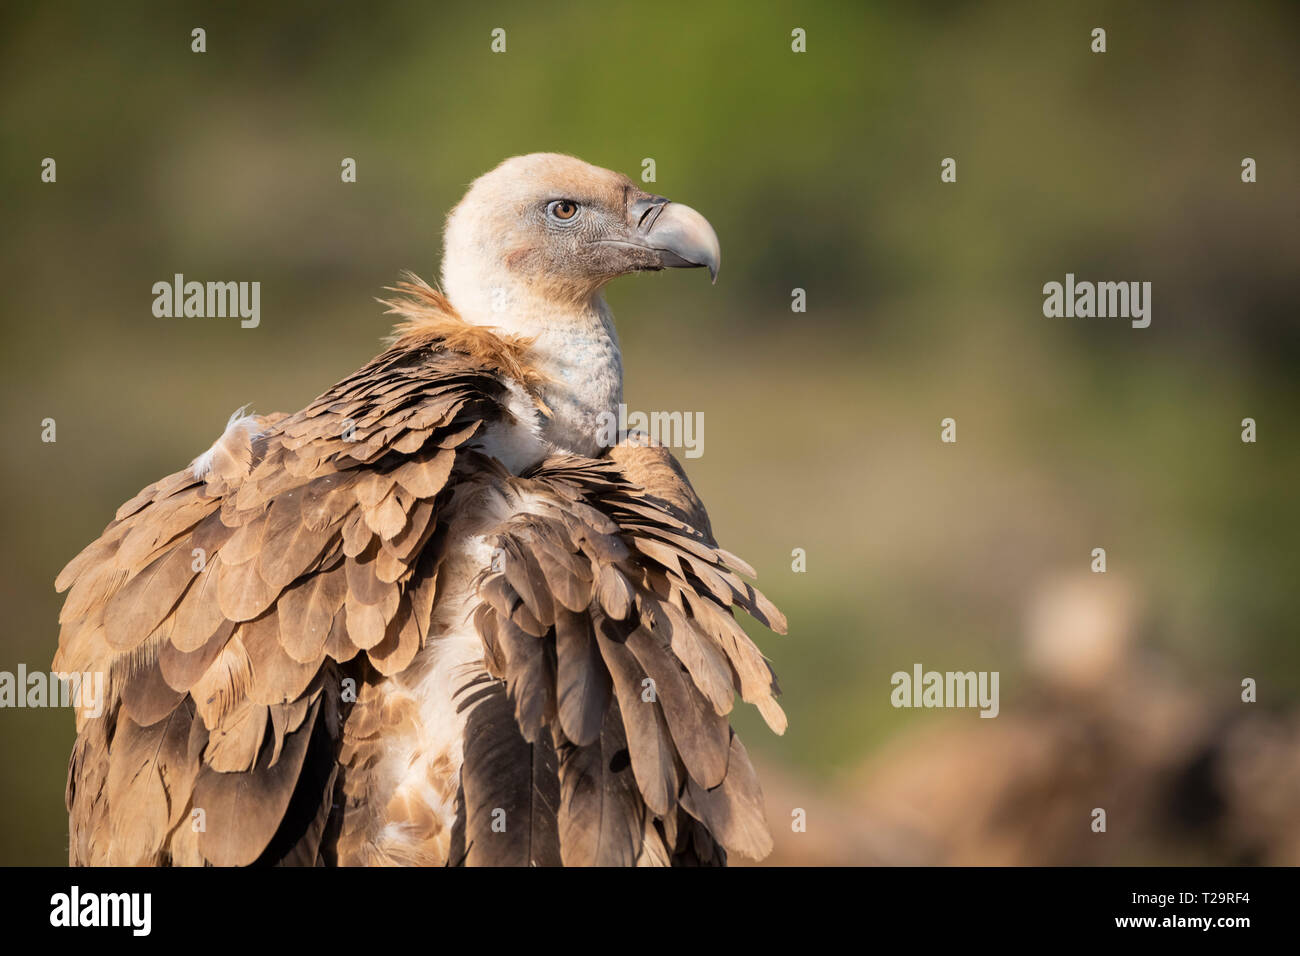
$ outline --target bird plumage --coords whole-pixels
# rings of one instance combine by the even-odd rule
[[[727,719],[737,691],[780,733],[785,727],[772,670],[731,614],[734,605],[783,633],[781,613],[740,576],[753,570],[715,544],[703,507],[668,450],[632,437],[609,450],[590,445],[590,400],[574,397],[554,359],[572,329],[585,336],[591,314],[608,314],[598,289],[619,270],[605,247],[589,263],[566,263],[534,233],[498,226],[505,243],[489,254],[463,211],[484,201],[477,184],[448,225],[453,292],[470,301],[456,232],[472,234],[471,249],[497,277],[522,261],[525,319],[493,328],[411,276],[386,303],[402,320],[388,349],[294,415],[234,418],[213,447],[189,467],[143,489],[57,578],[65,599],[56,669],[106,672],[108,706],[100,718],[80,711],[69,773],[70,860],[75,864],[607,864],[720,863],[728,850],[759,858],[770,848],[758,781]],[[716,239],[701,239],[692,212],[663,216],[666,233],[648,234],[630,182],[572,159],[550,157],[541,162],[579,180],[585,168],[606,197],[627,204],[625,228],[608,209],[587,245],[609,245],[622,228],[636,247],[621,269],[655,268],[644,250],[659,248],[668,265],[716,263]],[[535,276],[551,269],[547,349],[538,350]],[[526,197],[563,190],[544,177]]]

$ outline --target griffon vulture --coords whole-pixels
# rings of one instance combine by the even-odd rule
[[[602,448],[598,425],[622,400],[621,356],[602,286],[624,273],[704,265],[716,276],[720,251],[711,225],[693,209],[641,191],[628,178],[563,155],[516,156],[477,180],[446,221],[441,293],[410,275],[386,304],[401,318],[390,348],[293,415],[241,416],[190,466],[143,489],[56,579],[65,602],[56,669],[105,674],[107,707],[99,718],[79,710],[66,792],[72,864],[167,865],[720,864],[730,851],[761,859],[771,846],[755,772],[727,717],[737,691],[779,734],[786,727],[772,670],[731,614],[734,604],[781,633],[782,614],[743,578],[754,570],[715,543],[703,507],[671,454],[639,434]]]

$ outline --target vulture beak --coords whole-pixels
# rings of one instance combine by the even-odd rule
[[[707,220],[693,208],[658,196],[642,196],[628,204],[628,224],[632,231],[628,239],[630,243],[648,248],[658,254],[660,268],[686,268],[706,266],[715,284],[720,265],[720,245],[715,232]]]

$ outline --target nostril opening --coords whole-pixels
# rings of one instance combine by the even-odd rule
[[[653,227],[659,215],[667,204],[667,200],[651,198],[640,201],[646,205],[638,220],[637,231],[642,233],[646,232]]]

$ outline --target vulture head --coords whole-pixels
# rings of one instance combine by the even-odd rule
[[[522,306],[529,311],[565,312],[594,299],[609,280],[627,273],[684,267],[707,267],[715,279],[720,263],[719,239],[706,219],[692,208],[640,190],[627,176],[561,154],[537,153],[510,158],[476,180],[447,218],[442,275],[444,292],[466,319],[482,324],[500,324],[503,312]]]

